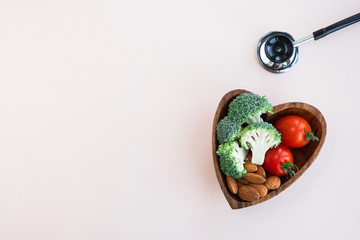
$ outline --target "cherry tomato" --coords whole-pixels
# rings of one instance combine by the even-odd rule
[[[294,115],[289,115],[279,119],[273,126],[281,133],[281,139],[283,144],[289,147],[294,148],[299,148],[303,147],[308,144],[310,140],[320,140],[315,136],[313,135],[312,130],[308,122],[304,118]]]
[[[274,175],[279,176],[283,176],[289,173],[292,177],[296,173],[291,169],[296,168],[297,168],[293,163],[293,156],[291,151],[289,148],[282,144],[281,143],[278,147],[274,148],[268,150],[265,155],[265,159],[263,165],[262,165],[265,170]]]

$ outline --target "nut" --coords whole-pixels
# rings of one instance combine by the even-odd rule
[[[244,177],[245,180],[251,183],[260,184],[265,183],[266,181],[266,179],[264,177],[254,173],[246,173]]]
[[[245,170],[249,173],[256,172],[258,170],[258,166],[254,164],[249,161],[245,161],[244,166]]]
[[[232,193],[237,194],[238,192],[238,186],[236,180],[232,177],[230,176],[226,176],[226,178],[227,184],[229,188]]]
[[[260,165],[259,164],[257,171],[255,173],[259,175],[264,177],[265,179],[266,177],[266,172],[262,166]]]
[[[247,159],[247,160],[251,161],[252,159],[252,153],[253,152],[249,151],[246,157]]]
[[[254,188],[259,192],[260,196],[261,197],[265,197],[267,195],[268,191],[267,187],[265,185],[261,184],[255,184],[252,183],[248,185]]]
[[[235,180],[237,181],[237,182],[243,185],[249,184],[250,183],[243,178],[239,178]]]
[[[267,180],[265,184],[266,187],[270,190],[274,190],[278,188],[281,184],[281,182],[280,177],[276,176],[270,176]]]
[[[254,201],[260,198],[260,194],[256,189],[249,185],[244,185],[239,187],[238,195],[242,200],[249,201]]]

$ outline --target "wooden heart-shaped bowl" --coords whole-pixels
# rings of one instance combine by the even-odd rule
[[[319,141],[312,141],[304,147],[296,149],[292,148],[291,149],[294,159],[294,163],[298,166],[299,170],[293,178],[288,178],[285,176],[281,177],[281,185],[278,189],[270,191],[266,196],[255,201],[249,202],[241,200],[237,195],[231,193],[226,183],[226,177],[220,169],[219,162],[219,158],[216,152],[219,143],[216,136],[216,127],[219,121],[227,115],[229,103],[237,96],[243,93],[249,93],[249,91],[239,89],[228,92],[221,100],[214,117],[212,133],[212,146],[213,160],[216,173],[220,186],[228,202],[232,209],[238,209],[254,205],[265,201],[277,195],[283,191],[297,180],[315,160],[321,149],[325,140],[326,134],[326,123],[324,118],[320,111],[314,107],[305,103],[293,102],[281,104],[273,107],[273,114],[264,114],[262,117],[264,120],[273,124],[280,118],[287,115],[297,115],[306,119],[310,125],[314,133],[319,139]]]

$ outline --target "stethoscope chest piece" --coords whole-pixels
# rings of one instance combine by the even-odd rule
[[[298,60],[298,53],[299,55],[298,47],[294,47],[294,38],[290,34],[283,32],[275,31],[267,34],[259,40],[257,47],[257,58],[260,64],[267,70],[271,72],[278,73],[284,72],[288,70],[295,65]]]

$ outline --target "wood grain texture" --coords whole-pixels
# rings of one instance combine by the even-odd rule
[[[298,166],[299,171],[293,178],[289,179],[285,176],[281,177],[281,185],[278,189],[270,191],[266,196],[255,201],[249,202],[243,201],[236,195],[230,192],[226,183],[226,176],[221,172],[219,164],[219,158],[216,152],[219,143],[216,136],[216,126],[219,121],[228,114],[228,107],[230,102],[237,96],[243,93],[249,93],[249,91],[241,89],[237,89],[229,92],[222,98],[217,108],[213,122],[212,135],[212,147],[213,161],[217,178],[225,197],[232,209],[238,209],[251,206],[268,200],[277,195],[283,191],[297,180],[309,167],[315,160],[319,153],[324,143],[326,136],[326,131],[327,129],[325,119],[319,110],[309,104],[297,102],[284,103],[273,107],[273,114],[265,114],[262,116],[264,120],[271,123],[275,123],[280,118],[287,115],[297,115],[306,119],[309,123],[314,133],[319,139],[319,141],[311,141],[309,144],[302,148],[296,149],[291,148],[294,158],[294,163]]]

